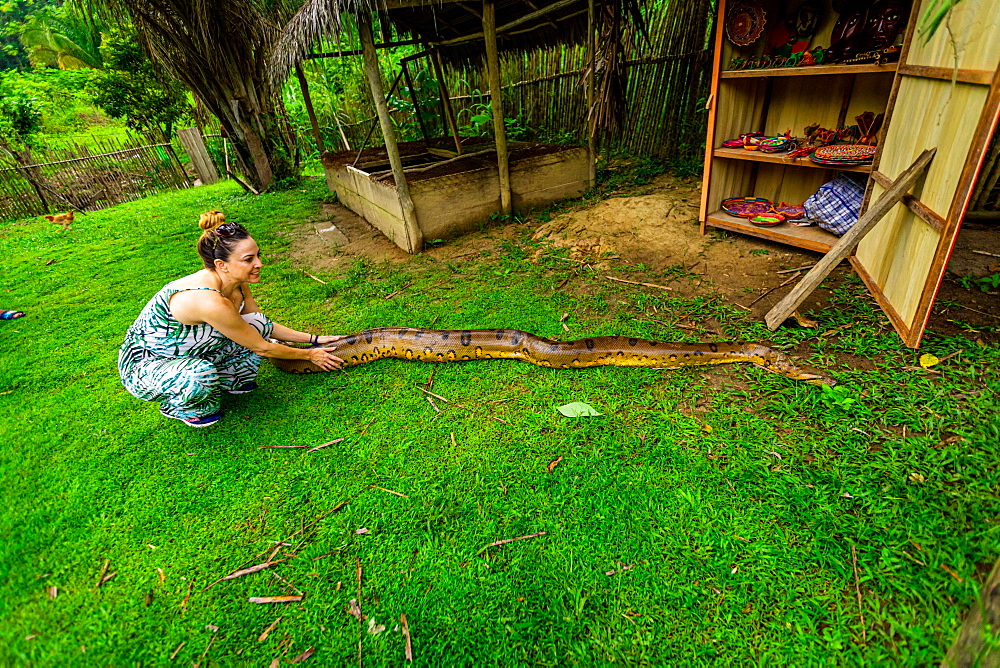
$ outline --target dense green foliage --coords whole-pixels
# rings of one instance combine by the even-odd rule
[[[285,192],[249,198],[227,183],[160,196],[79,217],[68,234],[32,221],[0,227],[0,308],[24,309],[25,319],[0,323],[0,534],[0,663],[38,666],[168,664],[261,665],[314,648],[317,666],[356,663],[360,637],[365,666],[404,664],[399,618],[406,613],[417,665],[627,664],[929,665],[939,662],[1000,548],[998,476],[1000,457],[1000,347],[930,335],[922,352],[957,355],[926,373],[898,340],[855,279],[832,287],[832,306],[818,315],[829,331],[785,330],[772,334],[711,293],[690,299],[607,281],[530,238],[531,227],[491,242],[480,238],[449,261],[426,254],[385,266],[359,261],[330,272],[294,265],[288,254],[293,225],[314,218],[326,190],[319,179]],[[336,374],[301,378],[264,366],[256,394],[225,398],[223,423],[198,431],[168,420],[121,389],[115,368],[116,347],[143,303],[164,283],[200,267],[193,250],[198,212],[217,207],[252,229],[267,258],[258,300],[273,319],[311,332],[345,333],[379,325],[518,328],[556,337],[616,334],[693,341],[692,332],[648,320],[714,319],[724,338],[767,338],[835,375],[841,386],[827,392],[749,367],[671,371],[610,368],[564,372],[500,361],[437,366],[385,361]],[[623,263],[613,270],[637,281],[693,280],[681,266],[662,273]],[[282,562],[267,570],[206,587],[241,566],[261,563],[277,547]],[[555,409],[572,401],[585,401],[604,415],[568,420]],[[301,604],[253,605],[248,597],[295,593],[306,595]],[[364,623],[347,614],[361,567]],[[418,390],[433,369],[437,408]],[[490,542],[545,532],[542,536],[483,550]],[[106,558],[114,578],[95,588]],[[271,446],[314,446],[344,438],[316,452]],[[279,616],[281,620],[264,641],[257,638]]]
[[[139,44],[133,30],[118,26],[105,33],[101,50],[104,60],[104,68],[91,73],[88,89],[95,104],[101,107],[110,117],[124,120],[127,127],[137,132],[151,137],[158,141],[169,141],[177,124],[191,118],[191,109],[187,102],[187,93],[181,83],[157,71]]]

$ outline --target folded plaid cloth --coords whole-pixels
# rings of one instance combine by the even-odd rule
[[[846,175],[839,175],[836,179],[821,186],[818,191],[804,202],[805,217],[816,222],[820,227],[838,236],[847,232],[858,220],[864,194],[864,188]]]

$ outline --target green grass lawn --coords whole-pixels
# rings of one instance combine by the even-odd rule
[[[248,198],[229,183],[157,196],[79,217],[68,234],[38,220],[0,225],[0,308],[26,310],[28,317],[0,324],[0,536],[0,665],[164,665],[266,665],[279,656],[283,665],[313,647],[308,665],[351,665],[361,649],[365,665],[403,665],[405,640],[398,626],[405,613],[416,665],[764,664],[925,665],[940,661],[1000,549],[998,482],[1000,451],[1000,346],[929,336],[922,352],[961,353],[927,371],[917,370],[919,354],[902,346],[855,280],[841,284],[821,322],[834,333],[794,329],[772,334],[711,294],[690,301],[581,275],[557,291],[572,263],[524,259],[539,249],[527,236],[453,263],[423,255],[392,267],[356,262],[347,272],[310,278],[287,261],[288,229],[316,214],[325,189],[319,179],[287,192]],[[290,376],[264,364],[257,393],[224,399],[225,421],[209,429],[191,430],[124,392],[116,373],[116,353],[125,331],[143,305],[165,283],[201,267],[194,250],[197,214],[212,207],[247,225],[264,250],[266,266],[257,299],[272,319],[306,331],[345,333],[382,325],[520,329],[562,338],[613,333],[694,342],[691,331],[652,323],[641,314],[655,306],[661,319],[715,317],[729,338],[768,340],[838,377],[838,389],[825,391],[750,367],[671,371],[609,368],[559,372],[505,360],[436,366],[387,360],[334,375]],[[276,548],[279,565],[205,588],[229,572],[264,561]],[[555,409],[574,400],[589,403],[603,415],[569,420]],[[439,415],[418,389],[433,369],[438,408]],[[248,598],[299,593],[300,603],[254,604]],[[362,568],[361,622],[348,613]],[[314,452],[261,446],[314,446],[344,439]],[[545,534],[483,550],[491,542],[539,533]],[[95,588],[107,559],[113,578]],[[658,281],[656,272],[636,272],[636,280]],[[568,333],[558,321],[570,312]]]

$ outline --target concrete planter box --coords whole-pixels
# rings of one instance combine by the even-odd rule
[[[460,235],[479,228],[500,210],[499,173],[494,152],[406,175],[418,222],[425,240],[443,239]],[[581,195],[589,187],[588,150],[584,147],[518,145],[511,146],[510,172],[513,209],[522,212],[560,200]],[[369,171],[354,168],[338,154],[323,158],[328,186],[345,206],[363,217],[395,243],[406,249],[401,242],[405,237],[401,206],[396,187],[384,163]],[[421,160],[413,142],[400,145],[404,164]],[[435,176],[435,171],[445,172]]]

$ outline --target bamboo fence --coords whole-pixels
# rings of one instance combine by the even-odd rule
[[[159,191],[191,187],[191,183],[172,144],[131,145],[112,139],[97,141],[90,147],[80,145],[64,148],[34,151],[26,164],[15,164],[9,159],[0,163],[0,220],[29,217],[70,210],[91,211],[142,198]]]

